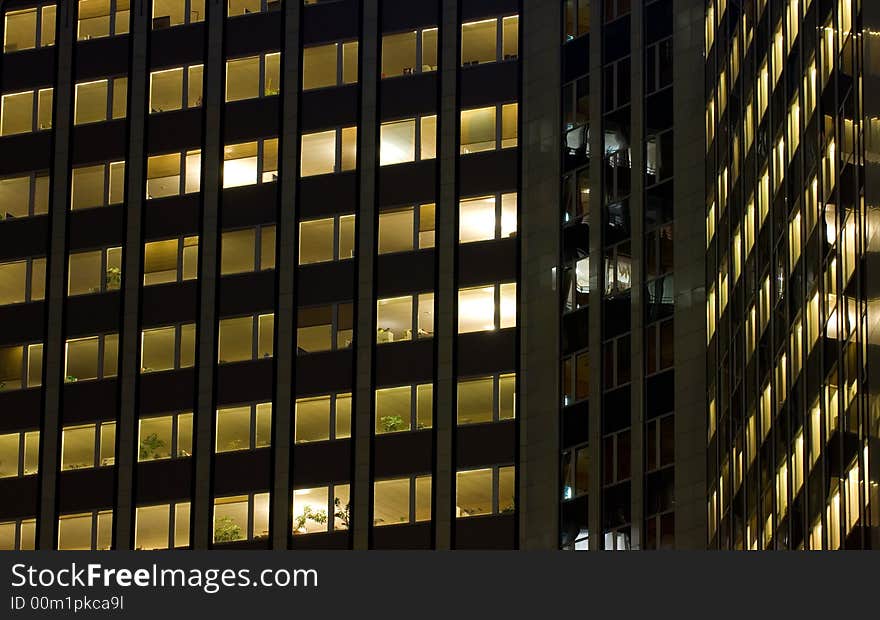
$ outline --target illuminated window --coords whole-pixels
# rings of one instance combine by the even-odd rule
[[[517,230],[517,194],[513,193],[499,195],[462,199],[459,204],[459,242],[462,243],[515,237]]]
[[[5,23],[4,30],[4,53],[51,46],[55,44],[56,18],[56,4],[51,4],[19,10],[7,11],[4,16]]]
[[[272,96],[280,94],[280,51],[263,55],[226,60],[226,87],[225,102],[231,102],[265,96]]]
[[[60,515],[58,519],[58,541],[57,546],[58,550],[110,550],[112,545],[113,510],[102,510],[83,513]]]
[[[138,462],[145,462],[175,458],[192,457],[193,413],[187,412],[172,415],[145,417],[140,418],[138,434]]]
[[[76,83],[75,88],[74,125],[79,125],[104,121],[111,119],[125,118],[127,106],[127,77],[119,77]]]
[[[357,83],[358,79],[358,41],[351,41],[303,48],[302,82],[304,91],[341,85]]]
[[[216,413],[216,436],[215,453],[220,453],[271,447],[271,431],[272,403],[257,404],[218,409]]]
[[[377,527],[413,523],[431,520],[431,495],[432,477],[428,475],[405,478],[377,480],[373,484],[373,525]]]
[[[20,176],[0,178],[0,221],[23,218],[46,214],[48,210],[49,173],[32,173]]]
[[[152,0],[152,29],[156,30],[189,23],[203,22],[205,18],[205,0]]]
[[[516,418],[516,373],[508,373],[483,377],[463,379],[458,380],[457,395],[457,424],[463,425],[510,420]]]
[[[415,331],[415,337],[419,339],[432,337],[434,328],[434,293],[430,292],[416,295],[392,298],[377,299],[377,343],[386,343],[413,340]]]
[[[278,138],[266,138],[256,141],[225,145],[224,150],[223,179],[223,188],[229,188],[277,181],[278,169]]]
[[[149,156],[147,164],[146,199],[152,199],[198,192],[200,191],[201,160],[201,151],[197,149],[181,152]]]
[[[354,258],[355,241],[354,237],[356,216],[352,214],[312,220],[305,220],[300,222],[299,239],[299,264],[302,265]]]
[[[300,176],[304,177],[355,170],[357,161],[357,127],[348,127],[313,133],[303,134],[301,138],[301,157]]]
[[[438,65],[437,54],[438,28],[433,28],[382,35],[382,60],[381,75],[382,79],[436,71]]]
[[[273,354],[274,338],[274,313],[222,319],[219,324],[218,351],[218,363],[221,364],[271,358]]]
[[[77,35],[77,41],[87,40],[128,33],[130,18],[130,0],[79,0]]]
[[[516,283],[506,283],[458,289],[458,334],[482,331],[491,331],[496,329],[516,326],[517,306],[517,300]]]
[[[432,159],[436,158],[436,115],[386,122],[381,124],[380,133],[380,166]]]
[[[276,228],[274,224],[241,230],[223,232],[221,238],[221,275],[247,273],[275,268],[275,258]]]
[[[270,493],[265,492],[236,496],[218,497],[214,498],[213,515],[213,531],[212,542],[218,544],[246,540],[253,540],[266,539],[269,534],[269,517]]]
[[[805,113],[805,121],[809,121],[816,107],[817,97],[817,76],[816,61],[813,57],[804,75],[803,82]]]
[[[392,433],[433,428],[433,384],[427,383],[416,385],[409,385],[377,389],[375,391],[375,406],[376,434]]]
[[[69,296],[102,293],[121,289],[122,277],[122,247],[115,247],[101,250],[73,253],[69,255],[68,266],[68,288],[67,292]]]
[[[801,223],[801,216],[800,211],[797,211],[794,216],[789,220],[788,231],[790,269],[793,269],[799,258],[802,250]]]
[[[435,203],[414,206],[383,210],[379,214],[378,253],[383,254],[429,248],[435,247]]]
[[[300,308],[298,312],[297,341],[297,354],[301,355],[316,352],[350,348],[353,340],[353,303],[340,303],[331,305]]]
[[[350,485],[346,483],[319,487],[295,489],[292,495],[292,530],[294,535],[302,535],[320,532],[348,530],[350,526],[351,518],[350,495]]]
[[[43,348],[42,343],[6,346],[0,346],[0,393],[10,391],[42,386],[42,370]]]
[[[496,106],[465,110],[461,110],[460,145],[460,154],[467,154],[513,147],[517,147],[518,119],[518,103],[513,103]]]
[[[281,8],[282,0],[228,0],[228,16],[230,17],[265,12],[279,11]]]
[[[45,299],[46,277],[46,257],[32,258],[11,262],[0,263],[0,306],[39,301]]]
[[[48,88],[3,94],[0,98],[0,136],[6,136],[48,130],[52,128],[53,105],[53,88]]]
[[[39,430],[34,431],[0,434],[0,478],[27,476],[37,474],[39,467]]]
[[[455,512],[456,518],[493,514],[508,514],[515,511],[515,467],[511,466],[469,470],[460,470],[456,472],[456,500]]]
[[[21,550],[35,550],[35,542],[36,519],[32,518],[13,521],[0,522],[0,550],[6,551]]]
[[[196,326],[193,322],[174,326],[146,329],[141,332],[141,374],[194,367]]]
[[[62,431],[61,466],[61,471],[86,468],[109,467],[115,465],[115,446],[116,422],[104,422],[90,424],[64,427]]]
[[[111,378],[117,376],[118,360],[118,334],[106,334],[104,335],[82,338],[68,339],[65,344],[65,383],[73,383],[78,381]]]
[[[114,162],[76,168],[72,169],[71,190],[71,209],[75,210],[106,206],[123,203],[124,197],[125,161]]]
[[[194,236],[144,243],[144,276],[143,285],[147,286],[191,280],[198,278],[198,258],[199,236]]]
[[[494,18],[473,22],[463,23],[461,27],[461,58],[462,66],[470,66],[478,64],[507,60],[512,60],[518,58],[518,37],[519,23],[517,15],[498,18]],[[500,48],[498,33],[500,29],[501,35]]]
[[[348,438],[351,438],[351,392],[326,395],[304,397],[296,399],[294,416],[294,442],[298,444]]]
[[[135,515],[135,550],[155,550],[188,547],[190,543],[190,501],[167,504],[137,507]]]
[[[151,114],[191,108],[201,107],[203,95],[203,81],[204,65],[198,64],[180,67],[154,71],[150,73],[150,94],[149,105]]]

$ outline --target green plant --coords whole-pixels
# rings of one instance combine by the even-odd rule
[[[139,449],[140,457],[143,460],[150,458],[156,459],[160,457],[158,450],[167,446],[164,440],[159,439],[157,433],[152,433],[141,440]]]
[[[404,421],[401,416],[390,415],[380,417],[380,424],[384,432],[393,432],[405,429],[404,428]]]
[[[350,503],[346,503],[344,510],[341,505],[341,499],[337,497],[334,500],[334,517],[340,520],[343,525],[348,529],[350,525]]]
[[[121,269],[118,267],[108,267],[106,271],[105,278],[106,287],[110,290],[119,289],[121,285]]]
[[[304,508],[302,513],[296,517],[294,528],[295,533],[304,531],[307,520],[311,520],[319,524],[323,525],[327,523],[328,516],[326,510],[313,510],[310,505],[306,505]]]
[[[215,520],[214,533],[214,542],[229,542],[243,539],[241,527],[230,517],[222,517]]]
[[[65,377],[65,382],[68,383],[77,382],[78,380],[79,379],[75,376],[69,375]]]
[[[515,512],[515,507],[513,504],[509,504],[500,509],[500,514],[509,514]]]

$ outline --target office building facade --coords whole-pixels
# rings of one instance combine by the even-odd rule
[[[0,547],[22,549],[254,548],[259,549],[680,548],[705,546],[705,372],[703,190],[702,90],[693,86],[702,58],[704,8],[700,1],[562,2],[551,0],[376,1],[322,0],[11,0],[3,4],[0,77]]]
[[[708,533],[710,547],[726,549],[875,549],[878,543],[877,413],[875,268],[877,217],[877,31],[880,9],[872,2],[804,0],[737,2],[708,2],[706,17],[707,246],[708,426]]]

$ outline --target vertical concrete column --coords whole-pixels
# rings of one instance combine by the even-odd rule
[[[136,461],[139,362],[138,357],[140,327],[141,261],[143,244],[141,235],[143,203],[145,197],[144,174],[146,109],[147,47],[149,9],[145,0],[137,0],[134,6],[130,39],[132,48],[130,72],[128,79],[129,102],[128,106],[129,144],[126,162],[126,225],[123,273],[123,304],[122,332],[120,336],[120,388],[119,415],[117,423],[116,476],[117,488],[114,549],[130,549],[133,538],[132,524],[134,505],[134,469]]]
[[[642,548],[644,471],[643,428],[645,390],[644,381],[644,302],[644,232],[646,151],[644,72],[644,44],[643,3],[633,3],[631,15],[631,40],[634,44],[631,49],[631,185],[630,210],[631,232],[631,314],[630,322],[631,380],[630,440],[631,452],[631,511],[630,542],[632,550]]]
[[[226,1],[220,0],[209,0],[207,4],[207,53],[205,69],[204,124],[204,150],[202,154],[202,225],[200,237],[199,267],[200,299],[197,354],[198,380],[195,422],[195,489],[192,510],[193,525],[192,545],[194,549],[206,549],[212,541],[212,479],[214,408],[214,383],[216,360],[216,336],[217,262],[219,258],[219,213],[222,147],[221,140],[222,128],[224,68],[223,37]]]
[[[603,367],[602,346],[602,324],[603,246],[602,242],[603,184],[602,180],[604,147],[603,142],[602,97],[602,29],[603,17],[602,2],[590,2],[590,31],[590,124],[589,141],[590,163],[590,264],[589,344],[590,386],[589,413],[589,451],[591,472],[588,505],[589,549],[593,551],[602,549],[602,498],[601,470],[602,371]]]
[[[72,63],[76,5],[72,2],[58,4],[57,19],[56,53],[57,75],[54,87],[54,107],[53,125],[54,137],[51,175],[50,228],[48,278],[46,297],[47,327],[43,355],[43,384],[44,388],[43,417],[40,440],[40,505],[37,523],[37,549],[54,549],[56,541],[56,494],[59,465],[58,456],[59,452],[64,341],[64,309],[66,297],[66,235],[69,206],[69,185],[70,181],[68,148],[71,131]]]
[[[299,166],[298,96],[300,77],[300,36],[299,27],[302,2],[288,2],[284,4],[282,63],[282,84],[281,155],[279,199],[276,272],[278,296],[275,325],[275,386],[273,454],[274,468],[271,516],[272,548],[278,550],[287,549],[291,528],[291,420],[293,413],[294,357],[296,309],[295,304],[297,182]]]
[[[693,121],[704,114],[703,2],[699,0],[674,0],[673,69],[675,80],[674,204],[675,208],[674,238],[675,308],[674,340],[675,394],[675,546],[681,549],[705,549],[707,544],[706,473],[706,373],[705,260],[706,252],[705,219],[705,137],[702,123]]]
[[[375,338],[375,310],[374,277],[376,226],[375,192],[377,167],[377,130],[379,38],[378,27],[378,2],[362,2],[362,28],[360,44],[361,61],[359,81],[361,89],[361,115],[358,136],[359,155],[358,159],[360,186],[357,222],[357,311],[355,341],[356,378],[355,383],[355,421],[353,431],[355,450],[355,463],[353,491],[353,545],[355,549],[367,549],[369,545],[371,494],[373,379],[372,367]]]
[[[447,550],[453,545],[453,500],[455,469],[453,444],[455,428],[454,342],[456,338],[455,312],[456,292],[454,285],[457,247],[456,234],[458,141],[457,75],[459,60],[458,48],[459,30],[458,3],[454,0],[442,0],[440,23],[440,71],[439,148],[439,195],[437,199],[435,220],[437,287],[435,294],[436,381],[435,386],[435,463],[433,483],[434,505],[434,544],[436,549]]]
[[[559,292],[557,287],[560,229],[561,58],[560,54],[561,12],[557,0],[524,0],[522,20],[522,86],[520,147],[522,159],[519,230],[521,248],[519,325],[520,332],[519,419],[519,547],[523,549],[557,549],[559,545],[559,413],[560,321]]]

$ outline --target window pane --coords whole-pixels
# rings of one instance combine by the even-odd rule
[[[128,81],[126,77],[122,77],[113,79],[113,89],[111,111],[112,118],[115,119],[125,118],[127,113],[127,85]]]
[[[5,18],[4,41],[4,53],[28,49],[36,47],[37,13],[37,9],[32,8],[18,11],[7,11]]]
[[[381,434],[411,430],[412,390],[411,385],[393,388],[377,389],[375,393],[376,402],[375,407],[376,433]]]
[[[380,166],[415,161],[415,119],[382,123],[380,133]]]
[[[377,300],[377,343],[412,340],[413,309],[413,300],[412,296]]]
[[[415,522],[430,521],[432,514],[432,480],[431,476],[420,476],[415,479]]]
[[[516,236],[518,224],[517,223],[517,194],[513,193],[501,195],[502,210],[501,219],[501,234],[502,238],[512,237]]]
[[[19,261],[10,263],[0,264],[0,305],[6,305],[24,302],[26,300],[27,266],[27,261]]]
[[[95,424],[78,427],[70,427],[63,429],[62,436],[61,471],[73,469],[88,468],[95,466],[96,434]]]
[[[357,127],[348,127],[341,130],[342,135],[341,170],[347,171],[356,169],[357,159],[356,161],[357,149]]]
[[[459,234],[459,242],[464,243],[494,239],[496,234],[496,199],[492,196],[463,200],[460,203]]]
[[[27,365],[27,388],[40,386],[42,383],[42,366],[43,344],[34,344],[28,346]],[[2,371],[0,371],[0,389],[2,389]],[[2,358],[2,353],[0,353],[0,358]]]
[[[186,414],[179,414],[178,419],[177,450],[176,457],[188,457],[192,455],[192,437],[193,415],[191,412]]]
[[[333,86],[337,85],[337,71],[338,59],[337,44],[331,44],[321,46],[307,47],[303,49],[303,90]]]
[[[250,437],[251,419],[251,406],[217,409],[215,453],[219,453],[249,449],[251,445]]]
[[[178,281],[178,255],[179,239],[172,239],[164,241],[149,242],[145,244],[144,257],[144,286]]]
[[[135,550],[167,549],[169,545],[170,505],[164,505],[145,507],[138,507],[136,511]]]
[[[422,72],[432,71],[436,71],[438,66],[437,58],[438,28],[424,29],[422,35]]]
[[[259,97],[260,65],[260,59],[257,55],[253,57],[232,60],[228,60],[226,64],[226,101],[229,102],[251,98]]]
[[[397,34],[385,35],[382,39],[382,78],[413,74],[416,67],[416,31]]]
[[[494,317],[495,305],[494,294],[495,286],[487,286],[463,289],[459,289],[458,304],[458,333],[465,333],[495,329],[495,321]]]
[[[244,186],[257,183],[257,142],[252,142],[232,145],[227,145],[224,150],[223,183],[224,188]]]
[[[516,147],[518,143],[518,104],[514,103],[502,106],[502,148]]]
[[[433,337],[434,329],[434,293],[423,293],[418,296],[417,333],[419,338]]]
[[[124,201],[124,196],[125,162],[114,162],[109,164],[110,171],[109,176],[109,191],[107,200],[107,204],[118,204]]]
[[[34,94],[32,90],[27,92],[2,95],[2,106],[0,106],[0,135],[5,136],[30,132],[34,130],[33,119],[33,106]]]
[[[456,517],[465,517],[492,513],[492,469],[481,469],[480,470],[464,471],[457,472],[456,497]]]
[[[184,189],[185,193],[194,193],[200,191],[201,161],[201,150],[195,150],[186,152],[185,169],[185,184]]]
[[[261,493],[254,496],[253,519],[253,537],[256,539],[267,538],[269,531],[269,503],[270,493]]]
[[[203,89],[203,80],[204,66],[200,64],[194,65],[188,68],[187,99],[187,106],[191,108],[194,107],[199,107],[202,105]]]
[[[405,479],[374,481],[374,526],[396,525],[402,523],[408,523],[410,519],[410,478]]]
[[[258,317],[258,338],[257,347],[258,345],[257,355],[258,359],[264,359],[273,357],[274,335],[274,314],[267,314]]]
[[[69,258],[69,272],[68,295],[76,295],[101,292],[103,252],[99,251],[71,254]]]
[[[414,208],[408,207],[403,209],[380,212],[379,217],[378,250],[379,254],[413,250]]]
[[[99,466],[111,466],[115,464],[115,444],[116,422],[110,422],[100,424]]]
[[[435,241],[434,220],[435,222],[435,205],[432,203],[420,205],[419,210],[419,235],[418,240],[419,248],[421,249],[434,247]]]
[[[295,407],[295,429],[294,442],[298,443],[329,440],[330,418],[330,396],[320,396],[318,397],[297,399]]]
[[[105,169],[103,165],[77,168],[72,171],[72,186],[71,209],[79,209],[100,206],[104,205],[104,181]]]
[[[348,42],[343,44],[343,84],[349,84],[358,82],[358,41]]]
[[[104,342],[103,361],[103,378],[114,377],[117,375],[118,365],[118,334],[108,334],[103,337]]]
[[[59,517],[58,528],[58,550],[90,550],[92,547],[92,533],[93,517],[90,513],[83,515],[68,515]]]
[[[180,326],[180,339],[179,368],[189,368],[195,366],[195,346],[196,328],[194,323],[186,324]]]
[[[460,146],[461,154],[466,154],[496,149],[496,107],[487,107],[478,109],[461,111],[461,135]]]
[[[19,475],[19,461],[20,435],[19,433],[8,434],[0,435],[0,478],[15,477]]]
[[[172,458],[172,430],[173,418],[169,416],[153,418],[142,418],[139,423],[139,444],[138,461],[147,461]]]
[[[502,23],[503,48],[502,53],[502,59],[507,60],[518,58],[518,38],[519,20],[517,15],[503,18]]]
[[[22,388],[22,377],[24,356],[23,347],[19,346],[12,346],[10,347],[0,347],[0,391],[5,391]]]
[[[75,85],[75,103],[74,124],[81,124],[102,121],[107,119],[108,97],[108,80],[104,79]]]
[[[181,502],[175,505],[175,509],[174,544],[175,547],[187,547],[190,543],[190,502]]]
[[[142,334],[141,353],[141,372],[146,373],[171,370],[175,368],[175,351],[176,329],[172,327],[144,330]]]
[[[353,258],[355,250],[355,215],[339,216],[339,259],[342,260]]]
[[[38,473],[39,469],[39,445],[40,431],[32,431],[25,434],[24,460],[23,475],[30,475]]]
[[[72,382],[98,378],[98,337],[67,341],[66,349],[65,382]]]
[[[517,287],[516,283],[507,283],[500,286],[500,328],[515,327],[517,322]]]
[[[431,428],[433,424],[433,384],[429,383],[416,386],[417,426],[418,430]]]
[[[255,447],[259,448],[271,446],[271,427],[272,403],[261,403],[256,405]]]
[[[492,62],[496,61],[497,29],[497,19],[493,18],[486,20],[462,24],[462,48],[461,52],[462,64],[464,66],[486,62]]]
[[[345,394],[337,394],[335,404],[336,425],[335,432],[335,439],[349,438],[351,435],[351,396],[350,392]]]
[[[264,94],[267,96],[278,95],[280,92],[280,52],[266,54],[264,61],[265,65],[264,85]]]
[[[300,236],[299,265],[330,261],[334,260],[334,222],[332,218],[318,220],[304,221],[300,223]]]
[[[214,500],[214,521],[213,542],[218,543],[246,540],[248,535],[248,496],[234,496],[236,497],[218,498]]]
[[[516,374],[507,374],[499,376],[499,419],[503,420],[515,418],[516,396]]]
[[[320,306],[322,307],[304,308],[299,309],[297,337],[297,349],[300,354],[333,349],[332,330],[332,318],[333,310],[332,306]]]
[[[350,523],[350,485],[346,484],[338,484],[334,486],[334,529],[339,530],[344,530],[349,529]]]
[[[301,177],[331,173],[335,172],[336,154],[336,130],[302,135],[301,164]]]
[[[221,258],[221,275],[227,275],[254,271],[255,260],[256,256],[255,241],[256,230],[252,229],[242,230],[222,233]]]
[[[492,377],[478,379],[462,380],[458,382],[457,419],[459,425],[487,422],[492,422],[494,418],[494,382]]]
[[[275,269],[276,247],[276,230],[275,226],[266,226],[261,229],[260,270]]]
[[[515,468],[511,466],[499,468],[498,508],[499,513],[503,514],[515,511]]]
[[[253,317],[241,317],[239,318],[224,319],[220,321],[218,350],[219,354],[219,364],[244,361],[253,359]]]
[[[180,153],[171,153],[171,154],[152,156],[148,158],[146,190],[146,195],[148,199],[177,195],[180,193],[181,157]]]
[[[292,512],[293,520],[293,531],[294,535],[328,531],[328,516],[327,512],[329,503],[329,492],[327,486],[309,489],[298,489],[293,492]]]
[[[30,194],[31,190],[31,180],[29,176],[21,176],[12,178],[0,179],[0,220],[28,216],[31,202]]]
[[[437,115],[423,116],[420,120],[421,124],[420,133],[421,131],[420,160],[436,159]]]

